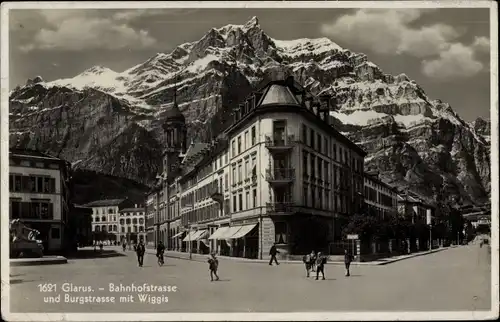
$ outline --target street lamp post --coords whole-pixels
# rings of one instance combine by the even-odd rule
[[[190,222],[189,223],[189,259],[192,260],[192,239],[191,241],[192,233],[192,226]]]

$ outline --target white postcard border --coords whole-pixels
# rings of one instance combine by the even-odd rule
[[[9,70],[9,9],[98,9],[191,8],[490,8],[490,52],[491,106],[490,110],[491,120],[491,211],[491,261],[492,311],[432,312],[318,312],[296,313],[98,313],[10,313],[9,278],[10,269],[9,262],[9,218],[5,215],[1,215],[1,265],[2,287],[1,292],[2,304],[2,316],[8,321],[52,321],[56,320],[79,321],[85,320],[94,321],[155,321],[159,320],[172,321],[205,320],[209,321],[222,320],[274,320],[278,321],[291,320],[425,320],[462,320],[493,319],[499,316],[499,268],[498,255],[499,251],[498,172],[498,61],[498,22],[497,3],[493,1],[383,1],[377,2],[359,1],[314,1],[273,1],[265,2],[253,1],[245,2],[241,1],[155,2],[98,2],[94,1],[82,2],[5,2],[1,3],[1,63],[0,154],[1,158],[0,169],[0,212],[7,215],[9,195],[7,178],[9,171],[8,155],[9,137],[8,124]]]

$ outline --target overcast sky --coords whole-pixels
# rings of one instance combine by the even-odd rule
[[[489,118],[490,109],[489,30],[489,9],[402,9],[398,10],[378,9],[333,9],[176,9],[120,10],[101,9],[97,10],[80,9],[74,10],[10,10],[10,87],[25,83],[27,79],[39,75],[47,81],[74,76],[88,68],[97,65],[108,67],[116,71],[122,71],[146,60],[157,52],[169,52],[178,45],[200,39],[211,28],[231,24],[243,24],[253,16],[257,16],[264,31],[273,38],[284,40],[290,39],[327,37],[341,46],[356,52],[363,52],[386,73],[394,74],[405,73],[420,84],[431,99],[440,99],[448,103],[468,122],[478,117]]]

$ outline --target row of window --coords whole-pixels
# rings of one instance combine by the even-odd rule
[[[112,222],[116,221],[116,216],[107,216],[109,217],[103,216],[96,216],[92,218],[93,223],[94,222]]]
[[[125,213],[120,213],[120,216],[143,216],[144,214],[144,212],[123,212]]]
[[[330,163],[322,158],[306,151],[303,151],[303,170],[304,176],[308,176],[312,179],[318,179],[323,181],[327,185],[333,181],[335,189],[343,189],[354,183],[356,192],[361,190],[362,181],[349,176],[349,171],[332,163],[333,171],[333,177],[331,177],[330,170]]]
[[[395,192],[394,191],[390,189],[386,186],[369,179],[365,178],[364,181],[364,185],[367,186],[375,187],[378,190],[382,192],[390,195],[393,194],[394,196]]]
[[[337,212],[347,212],[348,206],[348,197],[342,194],[338,194],[332,195],[332,191],[329,189],[325,189],[319,186],[312,185],[308,185],[304,183],[303,190],[303,195],[304,205],[307,207],[326,210],[331,210]]]
[[[118,232],[118,228],[117,225],[95,225],[94,227],[94,231],[97,232],[103,231],[112,232]],[[134,225],[136,226],[129,226],[126,228],[122,226],[121,229],[121,233],[131,233],[144,232],[144,226],[140,226]]]
[[[219,204],[213,204],[203,207],[192,210],[182,214],[181,221],[182,225],[187,225],[190,223],[205,221],[221,217],[225,215],[229,209],[229,200],[224,200],[224,212],[221,212],[220,209]]]
[[[232,152],[232,158],[233,158],[240,154],[244,151],[253,146],[256,144],[256,127],[252,126],[250,130],[245,131],[244,134],[239,135],[237,138],[233,139],[231,144]]]
[[[11,219],[54,219],[54,215],[53,204],[48,201],[38,201],[24,202],[11,200],[9,203],[9,215]]]
[[[115,214],[116,212],[114,208],[109,208],[105,209],[101,208],[93,208],[93,213],[94,215],[99,214],[97,215],[104,214]]]
[[[55,179],[49,176],[31,175],[27,176],[19,174],[9,174],[9,188],[10,192],[18,192],[41,193],[56,193],[56,188]]]
[[[243,164],[243,160],[239,160],[236,164],[232,166],[232,181],[233,185],[242,182],[247,179],[252,179],[250,178],[256,177],[256,155],[253,155],[250,161],[250,157],[246,157]],[[227,188],[227,183],[226,186]]]
[[[242,192],[236,193],[238,194],[233,194],[233,212],[243,211],[246,210],[254,208],[257,206],[257,190],[255,187],[250,194],[250,190],[245,191],[244,193]]]
[[[380,204],[384,206],[391,207],[395,206],[396,202],[396,198],[376,190],[375,189],[371,187],[365,186],[364,193],[365,199],[372,202]]]
[[[302,124],[302,129],[301,138],[302,142],[316,151],[330,157],[335,161],[350,165],[352,169],[356,172],[363,172],[363,163],[364,163],[362,159],[352,158],[349,162],[349,156],[348,149],[345,149],[335,143],[332,144],[331,151],[329,141],[327,137],[323,137],[320,133],[316,133],[313,128],[309,128],[304,124]]]

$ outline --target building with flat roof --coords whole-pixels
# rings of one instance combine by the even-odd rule
[[[84,206],[92,209],[92,230],[94,234],[94,241],[102,240],[113,241],[120,241],[119,218],[119,211],[127,207],[130,207],[131,203],[128,199],[105,199],[103,200],[98,200],[87,203]]]
[[[268,82],[252,94],[233,111],[233,123],[218,137],[208,144],[192,143],[188,149],[185,145],[184,126],[178,112],[174,113],[175,125],[167,119],[166,131],[178,134],[178,141],[171,141],[175,134],[167,136],[167,151],[164,155],[164,171],[158,178],[158,184],[146,197],[146,229],[155,240],[163,240],[168,248],[206,253],[212,250],[225,255],[258,258],[266,256],[271,246],[275,243],[282,254],[301,254],[315,250],[328,249],[328,243],[342,238],[339,216],[359,211],[363,206],[364,177],[363,173],[365,152],[335,129],[331,124],[329,116],[331,97],[314,97],[292,78]]]
[[[71,164],[64,160],[35,150],[11,149],[9,153],[9,219],[19,219],[27,226],[40,232],[39,238],[42,240],[45,252],[63,252],[68,246],[66,230],[69,218]]]
[[[397,202],[398,202],[396,189],[385,183],[379,179],[378,174],[368,173],[364,172],[364,195],[365,209],[383,218],[397,214]]]
[[[118,238],[120,242],[126,241],[128,243],[136,243],[142,239],[146,241],[145,222],[145,208],[140,205],[135,204],[134,207],[130,207],[119,210]]]

